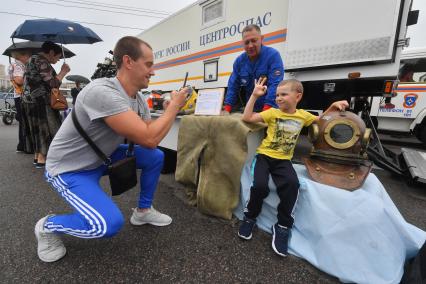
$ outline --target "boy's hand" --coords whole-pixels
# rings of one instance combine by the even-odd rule
[[[341,100],[343,101],[337,101],[331,104],[329,108],[319,116],[316,119],[317,122],[322,117],[331,111],[336,110],[340,111],[344,111],[345,109],[349,107],[349,105],[347,101],[345,100]]]
[[[266,94],[267,88],[267,87],[268,86],[264,85],[267,79],[266,77],[262,77],[258,79],[260,80],[255,80],[255,86],[252,95],[256,97],[257,98]]]
[[[337,110],[342,111],[349,107],[349,105],[347,101],[345,100],[341,100],[343,101],[337,101],[332,104],[332,107]]]

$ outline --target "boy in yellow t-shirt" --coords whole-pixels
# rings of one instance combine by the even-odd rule
[[[255,88],[244,110],[243,121],[248,122],[264,122],[268,124],[267,135],[258,148],[256,152],[254,171],[254,178],[249,201],[244,211],[244,219],[239,229],[238,236],[247,240],[251,239],[253,228],[256,222],[256,217],[260,214],[263,201],[269,194],[268,181],[270,174],[275,184],[280,201],[278,205],[278,221],[272,228],[272,248],[279,256],[287,256],[289,234],[294,222],[293,212],[298,195],[299,183],[297,175],[292,165],[291,161],[298,137],[302,128],[315,122],[320,118],[304,110],[296,109],[297,103],[301,100],[303,93],[303,87],[300,81],[292,79],[280,82],[277,88],[275,99],[279,109],[272,108],[260,113],[253,112],[254,105],[258,97],[265,95],[267,87],[265,84],[266,78],[262,78],[255,82]],[[336,101],[322,115],[332,110],[343,110],[348,107],[347,101]]]

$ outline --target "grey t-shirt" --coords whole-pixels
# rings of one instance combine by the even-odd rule
[[[131,98],[130,97],[131,108],[137,113],[139,112],[141,117],[144,121],[148,121],[151,120],[151,116],[149,107],[146,99],[142,93],[140,92],[138,92],[135,99]]]
[[[123,141],[123,137],[119,135],[115,132],[105,123],[103,118],[113,115],[125,112],[135,106],[135,100],[130,98],[126,93],[117,78],[100,78],[92,82],[83,88],[78,97],[73,111],[75,111],[79,122],[84,130],[105,155],[110,156]],[[51,143],[47,156],[46,169],[50,175],[55,176],[59,174],[68,172],[88,170],[96,168],[103,164],[103,162],[79,133],[75,127],[70,113],[65,120]]]

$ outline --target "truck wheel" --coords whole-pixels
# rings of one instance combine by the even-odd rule
[[[2,120],[5,125],[11,125],[13,122],[14,116],[10,114],[4,114],[3,118]]]
[[[415,134],[418,139],[425,145],[426,145],[426,122],[425,120],[417,127],[416,128]]]

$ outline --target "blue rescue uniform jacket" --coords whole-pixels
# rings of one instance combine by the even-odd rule
[[[233,66],[233,71],[229,79],[227,93],[224,101],[224,105],[234,106],[239,99],[238,97],[241,88],[243,88],[243,93],[247,102],[254,89],[254,79],[258,80],[262,75],[267,77],[267,95],[258,98],[254,107],[254,111],[262,111],[264,104],[274,107],[278,107],[275,102],[276,90],[278,83],[283,80],[284,74],[284,68],[281,56],[278,51],[270,47],[262,45],[259,57],[255,61],[251,62],[246,52],[237,57]]]

